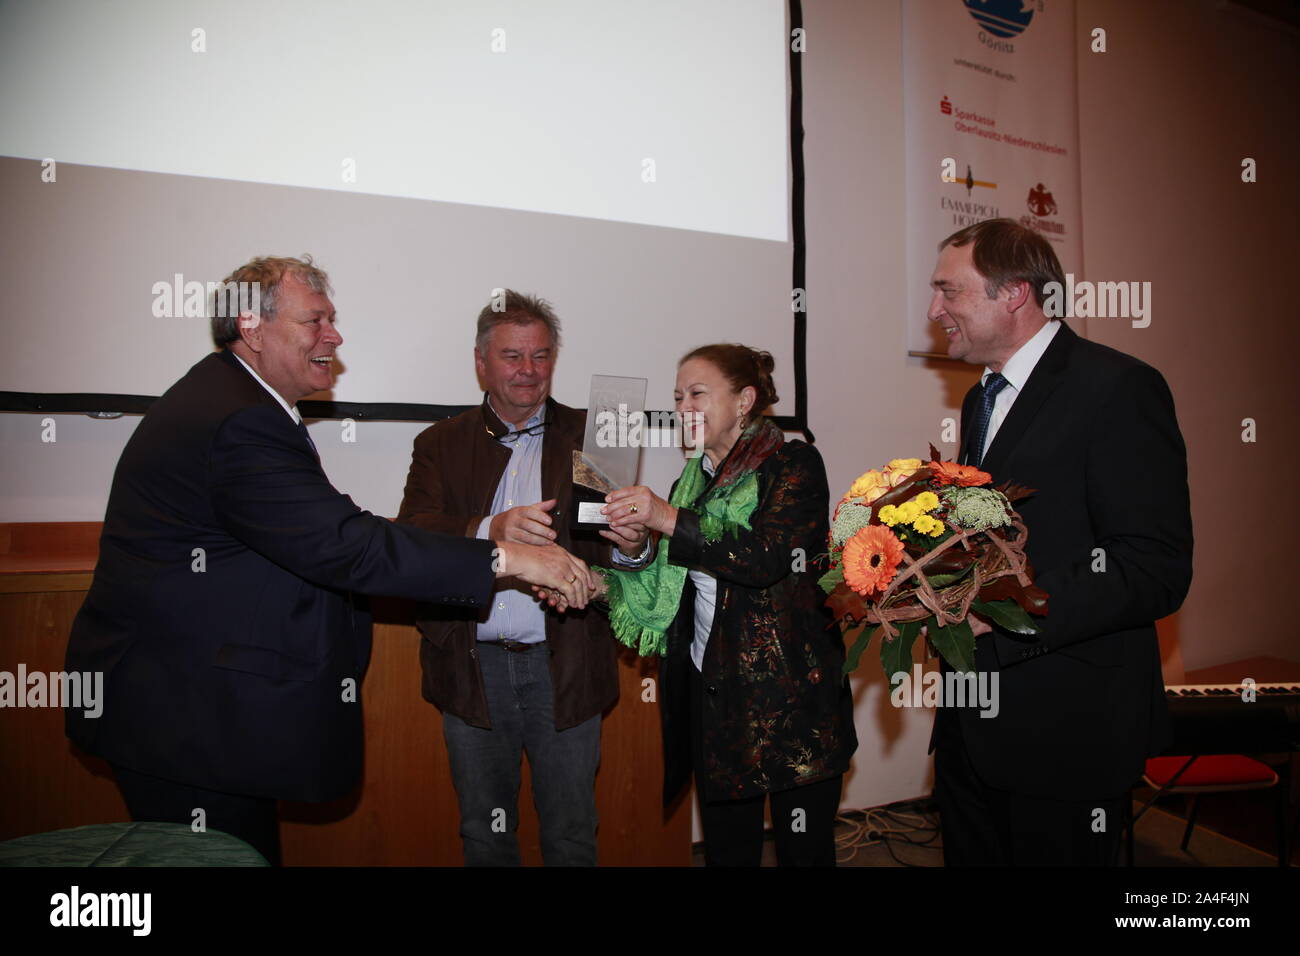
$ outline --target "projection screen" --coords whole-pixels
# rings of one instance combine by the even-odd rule
[[[783,0],[585,0],[432,2],[426,0],[76,3],[46,1],[0,5],[0,196],[6,213],[0,269],[8,294],[7,345],[0,360],[0,389],[15,393],[160,394],[212,346],[194,294],[254,255],[311,255],[332,277],[342,336],[336,388],[313,398],[355,403],[474,404],[480,399],[472,364],[474,318],[496,289],[512,288],[551,300],[565,327],[554,392],[559,401],[583,407],[592,373],[646,377],[649,408],[670,408],[675,362],[688,348],[710,341],[739,341],[770,350],[777,358],[778,414],[793,414],[788,58],[791,37]]]

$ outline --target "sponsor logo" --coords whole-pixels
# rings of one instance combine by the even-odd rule
[[[1035,13],[1042,9],[1041,0],[963,0],[963,5],[980,28],[978,36],[981,42],[992,49],[1002,52],[1014,53],[1014,44],[1009,41],[1019,36],[1030,24]]]
[[[1053,196],[1041,182],[1029,191],[1027,198],[1027,204],[1031,212],[1036,216],[1045,217],[1056,213],[1058,208]]]
[[[964,177],[959,177],[956,173],[956,163],[950,159],[944,159],[944,172],[941,178],[943,182],[959,184],[965,186],[969,198],[975,186],[992,189],[997,189],[997,183],[991,181],[979,180],[975,178],[972,168],[968,163]]]
[[[1058,205],[1052,194],[1041,182],[1029,190],[1026,200],[1029,214],[1020,217],[1021,224],[1040,232],[1048,238],[1063,237],[1067,231],[1063,222],[1049,218],[1059,213]]]
[[[941,195],[940,200],[941,211],[952,216],[951,223],[954,230],[988,219],[1000,218],[1002,214],[999,207],[995,204],[969,199],[956,199]]]

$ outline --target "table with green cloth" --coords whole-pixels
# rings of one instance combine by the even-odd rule
[[[0,843],[0,867],[150,867],[154,866],[181,867],[270,866],[263,856],[247,843],[227,833],[211,830],[196,832],[187,824],[151,822],[133,822],[93,825],[29,835]]]

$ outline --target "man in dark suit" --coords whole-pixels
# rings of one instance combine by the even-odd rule
[[[1080,338],[1062,322],[1045,314],[1051,282],[1065,283],[1059,262],[1047,239],[1014,221],[1002,219],[977,223],[945,239],[931,281],[934,291],[928,316],[945,330],[950,356],[986,369],[963,403],[961,460],[991,474],[995,484],[1009,480],[1038,490],[1017,505],[1028,527],[1027,551],[1039,586],[1049,593],[1049,611],[1032,638],[1015,637],[975,618],[977,671],[997,674],[1000,709],[990,720],[973,708],[938,711],[932,745],[936,750],[935,795],[940,807],[946,864],[1111,864],[1116,860],[1124,799],[1150,756],[1160,753],[1169,740],[1155,621],[1178,610],[1191,582],[1192,537],[1185,452],[1170,392],[1160,373],[1135,358]]]
[[[503,582],[486,612],[447,607],[426,609],[420,620],[424,696],[442,711],[444,733],[461,815],[460,830],[467,865],[519,865],[518,802],[522,756],[526,752],[539,819],[541,848],[546,865],[594,865],[597,861],[594,780],[599,760],[601,715],[619,696],[616,648],[606,617],[592,609],[547,614],[530,592]],[[571,536],[572,454],[583,447],[585,415],[548,397],[560,343],[560,322],[548,302],[504,289],[500,297],[479,312],[475,352],[476,370],[486,393],[481,406],[430,427],[417,437],[398,521],[435,532],[533,544],[553,541],[589,561],[609,565],[612,550],[593,534]],[[601,532],[627,552],[624,565],[643,567],[649,551],[643,525],[637,531]]]
[[[232,273],[214,308],[213,335],[219,351],[203,359],[151,406],[128,443],[115,471],[93,584],[71,632],[66,669],[104,672],[105,704],[98,720],[69,708],[66,731],[75,744],[110,761],[133,819],[193,823],[233,833],[278,863],[276,800],[323,801],[345,795],[359,780],[363,745],[360,686],[370,655],[370,618],[351,593],[391,595],[463,606],[484,606],[498,576],[507,573],[569,589],[580,603],[590,582],[585,564],[553,545],[537,547],[445,536],[399,526],[362,510],[330,485],[294,403],[331,385],[333,353],[340,344],[327,276],[307,260],[262,257]]]

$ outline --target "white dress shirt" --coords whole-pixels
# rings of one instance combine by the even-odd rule
[[[1037,364],[1061,326],[1059,320],[1051,319],[1007,361],[1000,372],[1008,382],[995,397],[984,446],[980,451],[980,461],[991,445],[1000,427]],[[982,385],[994,371],[986,367],[981,377]]]
[[[716,577],[706,571],[690,570],[688,574],[696,589],[694,609],[694,634],[691,649],[691,657],[696,669],[702,672],[702,664],[715,613],[718,583]],[[706,456],[702,456],[701,461],[704,472],[711,478],[715,470],[711,460]]]
[[[266,383],[248,363],[232,351],[231,353],[265,390],[271,394],[296,424],[302,424],[302,418],[295,405],[291,407],[283,397]]]

